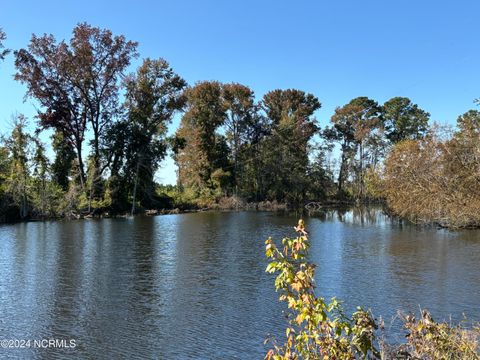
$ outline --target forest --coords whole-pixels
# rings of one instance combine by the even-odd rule
[[[0,62],[7,56],[14,56],[16,71],[13,78],[25,86],[25,96],[38,104],[35,119],[28,119],[22,114],[12,115],[13,129],[3,133],[0,148],[0,221],[144,213],[148,210],[176,209],[233,208],[259,206],[299,208],[310,202],[352,203],[385,202],[391,213],[416,222],[430,222],[449,227],[480,227],[480,112],[474,108],[458,117],[456,127],[445,127],[432,123],[429,113],[406,97],[394,97],[382,104],[366,96],[360,96],[337,107],[327,126],[321,128],[314,113],[321,108],[321,101],[314,95],[298,89],[273,89],[258,100],[252,89],[243,84],[206,81],[189,84],[163,59],[144,59],[134,73],[128,73],[132,61],[138,57],[138,44],[108,30],[81,23],[74,27],[70,41],[57,41],[53,35],[33,35],[27,47],[14,50],[6,49],[7,35],[0,29]],[[178,167],[176,185],[160,185],[155,180],[155,174],[169,153]],[[172,136],[168,136],[168,127],[177,115],[181,123]],[[49,144],[42,142],[39,135],[47,130],[51,135]]]

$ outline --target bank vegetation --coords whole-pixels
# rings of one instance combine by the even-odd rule
[[[450,136],[441,135],[431,123],[430,114],[407,97],[393,97],[382,104],[366,96],[359,96],[336,108],[330,119],[321,125],[316,116],[322,105],[315,95],[299,89],[273,89],[258,99],[253,90],[244,84],[201,81],[189,85],[164,59],[142,59],[135,70],[130,69],[138,57],[138,43],[108,30],[81,23],[74,28],[71,39],[58,41],[53,35],[33,35],[26,47],[12,51],[6,49],[8,37],[0,30],[0,61],[13,55],[15,62],[15,79],[25,86],[25,96],[36,104],[37,113],[34,119],[13,113],[10,129],[4,129],[0,150],[0,219],[6,221],[68,217],[132,214],[165,210],[264,208],[303,208],[306,204],[387,202],[390,212],[417,222],[434,222],[443,226],[462,227],[479,227],[479,180],[478,144],[479,112],[473,109],[461,116]],[[161,185],[156,174],[167,155],[173,156],[177,170],[177,184]],[[175,116],[179,117],[179,127],[172,133],[167,131]]]

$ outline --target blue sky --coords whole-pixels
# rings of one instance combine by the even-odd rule
[[[473,100],[480,97],[480,48],[478,15],[480,11],[480,2],[476,0],[438,1],[422,0],[390,1],[386,0],[286,1],[257,0],[229,1],[100,1],[40,1],[0,0],[0,25],[7,34],[7,47],[17,49],[26,46],[32,34],[52,33],[57,39],[70,39],[72,27],[80,22],[111,29],[114,34],[123,34],[129,39],[139,42],[140,59],[132,65],[132,72],[143,57],[162,57],[169,61],[173,68],[191,84],[201,80],[236,81],[250,86],[259,98],[267,91],[277,88],[295,88],[314,93],[323,105],[316,115],[321,125],[327,124],[335,108],[358,96],[368,96],[382,103],[394,96],[407,96],[431,113],[433,121],[453,124],[458,115],[474,107]],[[34,101],[23,102],[25,87],[12,79],[14,73],[13,58],[11,54],[0,66],[0,133],[8,133],[11,115],[18,111],[32,118],[35,113]],[[175,182],[174,165],[168,158],[158,174],[158,180],[171,183]],[[178,125],[175,120],[171,132]]]

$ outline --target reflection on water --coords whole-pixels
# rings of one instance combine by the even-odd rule
[[[265,348],[262,342],[268,333],[281,334],[284,323],[271,276],[265,273],[264,239],[271,235],[277,238],[293,234],[292,226],[296,221],[296,216],[249,212],[227,213],[215,212],[128,219],[108,219],[96,221],[42,222],[0,226],[0,310],[0,337],[16,339],[76,339],[76,349],[24,349],[0,350],[0,357],[49,359],[56,358],[163,358],[176,359],[199,358],[262,358]],[[311,215],[306,221],[311,237],[311,260],[318,264],[317,277],[318,292],[328,298],[334,296],[344,300],[349,311],[359,304],[390,320],[398,310],[415,311],[419,306],[429,308],[438,319],[450,315],[460,320],[465,312],[471,320],[479,320],[480,286],[477,279],[480,256],[480,231],[455,232],[417,227],[391,220],[379,211],[371,208],[341,211],[331,210]]]

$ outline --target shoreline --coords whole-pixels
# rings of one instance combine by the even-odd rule
[[[439,223],[431,221],[413,221],[407,218],[403,218],[397,215],[389,209],[385,201],[380,200],[372,201],[361,201],[342,200],[330,199],[332,200],[306,202],[303,206],[293,206],[283,203],[279,203],[275,201],[251,202],[245,202],[241,201],[224,203],[220,202],[208,207],[196,208],[195,205],[180,207],[157,209],[146,209],[139,211],[132,215],[129,213],[112,214],[108,211],[102,211],[99,209],[89,212],[85,211],[81,212],[71,212],[63,216],[28,217],[23,219],[18,219],[11,221],[7,221],[3,218],[0,218],[0,225],[4,225],[31,222],[66,221],[115,218],[119,219],[124,218],[131,218],[137,216],[151,216],[172,215],[205,212],[235,212],[239,211],[290,212],[302,213],[310,215],[320,212],[332,210],[347,210],[353,208],[363,207],[382,206],[384,213],[388,216],[399,221],[404,221],[416,226],[429,227],[435,227],[452,231],[473,230],[479,230],[480,226],[456,227],[443,223]]]
[[[214,211],[300,211],[314,212],[327,209],[346,208],[359,205],[370,205],[378,203],[364,203],[360,204],[354,201],[344,201],[330,200],[319,202],[308,202],[301,206],[294,206],[284,203],[279,203],[275,201],[249,202],[239,201],[233,201],[215,203],[211,206],[199,208],[192,204],[189,206],[180,206],[172,208],[152,209],[146,209],[134,213],[133,215],[129,213],[123,213],[113,214],[108,211],[103,211],[99,208],[92,211],[72,211],[62,216],[30,216],[23,219],[16,219],[8,222],[5,218],[0,218],[0,224],[13,224],[25,222],[54,221],[65,221],[112,218],[127,218],[135,216],[154,216],[180,214],[201,212]],[[315,210],[308,206],[313,203],[315,203]]]

